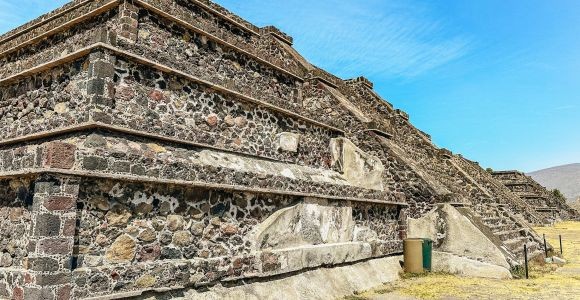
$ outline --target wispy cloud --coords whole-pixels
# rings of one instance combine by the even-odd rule
[[[327,61],[336,59],[341,62],[339,73],[355,75],[362,70],[367,70],[369,76],[380,74],[395,76],[414,77],[463,56],[469,48],[469,40],[463,37],[449,34],[444,24],[427,16],[412,5],[402,7],[385,6],[379,8],[368,7],[360,10],[355,14],[348,14],[351,10],[347,7],[343,7],[340,19],[331,26],[321,25],[321,27],[328,28],[327,35],[322,39],[326,43],[333,46],[334,50],[327,54]],[[342,28],[335,32],[334,28]]]
[[[573,110],[577,108],[577,106],[575,105],[564,105],[562,106],[557,106],[552,109],[555,111],[564,111]]]
[[[271,0],[265,9],[263,5],[248,10],[257,9],[265,13],[256,15],[268,19],[266,11],[284,10],[287,18],[278,21],[295,36],[297,48],[307,55],[313,62],[344,76],[353,76],[360,75],[361,70],[365,70],[365,76],[382,75],[397,77],[415,77],[463,56],[470,50],[471,39],[459,33],[443,20],[437,19],[427,6],[407,1],[404,4],[373,0],[365,1],[364,5],[360,1],[331,0],[305,4],[303,1],[289,0],[284,2]],[[247,11],[250,4],[246,3],[240,10]]]

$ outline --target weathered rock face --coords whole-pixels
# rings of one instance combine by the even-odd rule
[[[280,249],[308,245],[331,243],[349,242],[353,240],[354,223],[352,219],[352,207],[331,207],[318,205],[315,203],[302,203],[297,205],[282,209],[275,213],[258,226],[256,234],[256,246],[260,249]]]
[[[392,106],[373,91],[371,82],[363,77],[345,81],[310,64],[291,47],[292,38],[272,26],[259,28],[209,1],[151,0],[75,0],[61,8],[0,37],[0,227],[0,298],[55,299],[127,296],[153,290],[193,289],[226,281],[272,276],[322,266],[333,266],[400,253],[407,230],[407,217],[421,218],[442,203],[472,206],[472,210],[457,209],[474,227],[472,237],[489,229],[506,250],[501,254],[517,263],[522,257],[517,251],[523,243],[538,251],[538,239],[519,216],[533,223],[539,216],[528,212],[530,206],[482,172],[481,168],[433,145],[428,136],[410,124],[408,115]],[[486,256],[480,251],[471,253],[476,260]]]
[[[383,180],[382,176],[385,169],[382,163],[378,158],[365,153],[359,148],[355,146],[352,142],[347,139],[341,138],[331,140],[330,146],[333,158],[332,164],[343,173],[346,179],[354,185],[370,189],[383,190]]]

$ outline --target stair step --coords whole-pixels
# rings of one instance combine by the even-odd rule
[[[529,254],[539,251],[543,251],[538,243],[533,242],[529,242],[525,244],[527,245],[528,257],[532,256]],[[523,244],[522,247],[519,248],[514,250],[513,253],[519,256],[523,256]]]
[[[511,230],[496,232],[494,232],[494,235],[498,236],[502,241],[516,239],[520,237],[526,237],[521,233],[524,233],[524,229],[520,229]]]
[[[483,212],[478,214],[483,218],[493,218],[498,217],[498,214],[497,213],[493,213]]]
[[[500,224],[488,226],[492,232],[496,233],[499,232],[514,230],[519,229],[519,227],[514,223],[508,223],[504,224]]]
[[[489,223],[487,222],[492,223],[497,223],[497,221],[501,221],[501,218],[497,217],[485,217],[481,219],[484,221],[482,222]]]
[[[520,248],[524,249],[523,248],[523,246],[527,241],[527,237],[523,236],[522,236],[519,238],[511,239],[503,242],[506,247],[511,251],[513,252]]]

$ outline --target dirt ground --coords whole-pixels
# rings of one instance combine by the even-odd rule
[[[552,227],[540,227],[535,229],[540,235],[546,234],[547,241],[559,251],[558,235],[561,234],[563,239],[563,256],[568,262],[564,265],[559,267],[553,264],[545,264],[537,263],[532,265],[529,273],[530,279],[521,279],[501,280],[459,277],[447,274],[432,274],[416,277],[409,277],[344,299],[349,300],[377,299],[394,300],[429,299],[530,299],[580,299],[580,222],[561,222]]]

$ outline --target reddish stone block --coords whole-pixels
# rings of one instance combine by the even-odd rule
[[[232,267],[235,269],[241,269],[243,266],[243,262],[242,258],[239,257],[235,258],[232,262]]]
[[[24,300],[24,293],[22,288],[17,286],[16,288],[15,286],[12,292],[12,299],[17,300]]]
[[[71,197],[63,196],[52,196],[45,200],[44,205],[48,210],[53,211],[73,210],[76,206],[76,199]]]
[[[67,300],[71,299],[71,286],[69,285],[65,285],[59,289],[58,290],[56,294],[56,299],[59,300]]]
[[[158,90],[154,90],[149,93],[149,97],[153,100],[159,102],[164,100],[165,98],[165,97],[162,91]]]
[[[161,247],[157,244],[153,244],[155,245],[145,245],[137,255],[137,260],[141,262],[158,260],[157,259],[161,256]]]
[[[71,247],[71,243],[70,239],[64,238],[46,238],[38,242],[38,252],[49,255],[63,255],[70,254],[72,250]]]
[[[45,148],[44,162],[44,166],[47,167],[61,169],[70,169],[74,166],[75,158],[76,146],[71,144],[59,142],[50,142]]]

